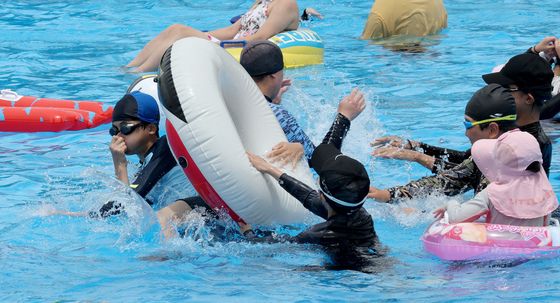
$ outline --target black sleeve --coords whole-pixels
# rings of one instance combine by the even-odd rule
[[[415,181],[410,182],[403,186],[398,186],[387,189],[390,193],[391,197],[389,204],[401,199],[423,198],[431,194],[443,194],[449,196],[460,194],[472,189],[478,190],[481,184],[482,174],[471,157],[449,170],[443,171],[434,176],[425,177]]]
[[[438,147],[430,145],[424,143],[420,143],[419,147],[415,148],[415,151],[419,149],[426,154],[435,158],[434,164],[431,170],[432,173],[436,174],[442,171],[451,169],[464,161],[469,158],[471,154],[470,149],[466,151],[461,151],[445,148]]]
[[[319,192],[314,190],[302,182],[284,173],[279,177],[279,183],[285,190],[302,203],[304,207],[316,215],[321,217],[327,220],[328,214],[327,210],[323,204]]]
[[[540,120],[550,119],[554,117],[559,111],[560,113],[560,94],[558,94],[551,99],[544,103],[543,107],[542,107],[540,115]]]
[[[441,159],[451,163],[459,164],[465,160],[470,156],[470,150],[466,151],[461,151],[435,146],[420,142],[419,146],[413,148],[415,149],[413,150],[422,151],[424,154],[435,157],[437,159]]]
[[[533,51],[533,47],[531,47],[524,53],[537,54],[537,55],[539,54]]]
[[[342,142],[348,131],[351,123],[350,120],[343,115],[338,113],[330,128],[323,140],[322,143],[329,144],[333,144],[337,149],[341,149]]]

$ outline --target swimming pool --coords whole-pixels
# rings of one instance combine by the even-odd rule
[[[431,219],[428,214],[402,215],[403,207],[412,205],[429,211],[447,198],[439,197],[413,201],[406,205],[393,207],[367,202],[366,207],[373,214],[379,239],[389,248],[389,256],[381,260],[376,274],[321,270],[327,256],[314,248],[294,245],[256,245],[235,241],[214,241],[203,226],[195,229],[197,236],[162,244],[147,214],[103,222],[78,218],[44,217],[40,213],[51,207],[79,210],[88,209],[119,190],[111,177],[113,170],[108,148],[107,126],[87,131],[35,134],[0,133],[0,274],[0,301],[217,301],[410,301],[525,301],[529,299],[556,301],[560,296],[557,260],[537,260],[511,267],[499,267],[486,264],[458,264],[442,262],[424,253],[419,238]],[[353,125],[344,147],[345,151],[366,163],[374,185],[384,188],[429,174],[420,166],[402,162],[371,159],[368,143],[379,134],[397,134],[458,148],[466,148],[468,144],[461,121],[465,103],[483,83],[480,75],[534,44],[544,36],[555,34],[553,23],[560,12],[557,1],[544,0],[535,5],[533,1],[446,1],[450,26],[439,35],[427,39],[424,53],[395,52],[370,42],[357,40],[370,8],[371,1],[300,1],[300,7],[313,6],[325,14],[326,20],[308,24],[325,40],[325,65],[287,71],[287,76],[293,79],[293,86],[284,98],[284,104],[302,123],[315,142],[319,142],[330,123],[339,99],[357,85],[368,93],[369,107]],[[10,1],[0,5],[0,67],[0,88],[9,88],[25,95],[100,101],[113,104],[136,76],[119,72],[119,66],[127,63],[147,41],[171,23],[186,23],[205,30],[226,25],[230,17],[243,11],[252,1],[224,0],[218,8],[206,1],[88,1],[81,3],[69,1]],[[559,156],[554,144],[551,178],[555,191],[560,192]],[[555,142],[559,133],[554,124],[545,124],[550,136]]]

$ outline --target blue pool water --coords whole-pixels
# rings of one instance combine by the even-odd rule
[[[49,209],[87,210],[119,192],[119,187],[112,178],[113,170],[108,148],[107,126],[90,130],[60,133],[0,133],[0,301],[112,301],[273,301],[496,301],[559,301],[560,267],[557,259],[532,261],[512,267],[498,267],[485,264],[460,264],[443,262],[424,252],[419,238],[431,219],[428,214],[403,214],[403,208],[409,206],[430,211],[448,198],[440,197],[412,201],[402,206],[387,206],[368,201],[366,207],[374,217],[376,229],[381,241],[389,250],[388,257],[381,259],[374,274],[346,271],[326,271],[319,268],[327,262],[325,254],[315,248],[287,244],[257,245],[236,241],[215,241],[202,221],[194,218],[192,228],[194,236],[168,243],[161,242],[151,212],[139,208],[127,218],[105,221],[42,216]],[[324,38],[325,44],[325,65],[286,71],[294,84],[284,98],[284,105],[296,115],[316,143],[328,128],[338,100],[357,85],[368,94],[368,108],[354,124],[344,147],[345,151],[366,163],[374,185],[385,188],[427,175],[428,171],[417,165],[396,161],[371,159],[368,143],[382,134],[397,134],[459,149],[469,147],[461,122],[464,105],[474,91],[484,84],[479,76],[548,35],[560,34],[555,22],[560,11],[557,1],[473,0],[446,1],[450,26],[439,35],[425,39],[426,49],[421,53],[394,52],[375,43],[358,40],[372,1],[333,0],[329,1],[300,1],[300,7],[313,6],[325,14],[326,20],[307,24]],[[9,88],[23,95],[84,100],[99,100],[111,105],[119,99],[136,76],[122,73],[118,68],[129,61],[144,44],[171,23],[186,23],[203,30],[227,25],[229,18],[244,11],[253,1],[147,1],[7,1],[0,6],[0,88]],[[551,180],[556,191],[560,190],[557,124],[546,123],[545,127],[554,141]],[[298,225],[292,234],[305,227]]]

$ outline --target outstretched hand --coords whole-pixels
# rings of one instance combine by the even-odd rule
[[[260,172],[266,173],[270,168],[272,165],[269,163],[263,158],[250,152],[246,152],[247,155],[251,164]]]
[[[271,152],[267,154],[267,158],[272,162],[278,162],[281,167],[291,162],[292,168],[296,168],[295,167],[303,155],[304,153],[304,149],[302,144],[298,143],[281,142],[273,147]]]
[[[394,159],[410,161],[416,161],[417,156],[422,154],[415,151],[403,149],[395,147],[390,146],[388,147],[383,147],[375,149],[371,154],[372,156],[381,158]]]
[[[247,151],[246,153],[250,162],[259,172],[268,174],[272,176],[277,179],[283,174],[279,169],[261,157]]]
[[[390,199],[390,194],[388,190],[377,189],[377,188],[371,186],[369,189],[369,191],[367,197],[375,200],[379,202],[388,202]]]
[[[272,103],[276,104],[280,104],[282,101],[282,95],[288,90],[291,85],[292,84],[291,79],[283,79],[280,90],[279,91],[276,96],[272,101]]]
[[[307,7],[306,9],[305,7],[305,12],[310,16],[316,17],[321,20],[324,18],[322,14],[320,13],[315,9],[311,7]]]
[[[398,136],[392,135],[388,136],[381,137],[376,139],[372,142],[369,144],[373,147],[377,147],[379,146],[388,145],[404,149],[412,149],[412,141],[408,140],[405,141],[405,140]]]
[[[351,121],[355,119],[366,107],[365,99],[363,94],[358,88],[354,88],[350,94],[342,99],[338,107],[338,112],[343,115]]]

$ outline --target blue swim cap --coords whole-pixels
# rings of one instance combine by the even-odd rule
[[[157,101],[150,95],[138,91],[134,91],[123,96],[117,103],[114,108],[112,119],[113,123],[115,121],[138,120],[143,122],[156,124],[159,123],[160,115]]]

